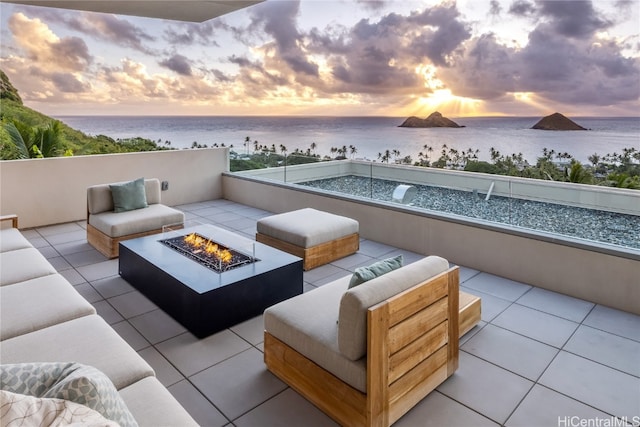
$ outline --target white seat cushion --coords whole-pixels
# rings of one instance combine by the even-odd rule
[[[55,269],[37,249],[33,248],[26,248],[7,252],[0,253],[0,286],[5,286],[39,277],[58,273]]]
[[[113,238],[160,229],[165,225],[180,224],[184,222],[184,213],[173,208],[160,204],[153,204],[145,208],[122,212],[117,213],[113,212],[105,212],[97,214],[93,214],[89,216],[89,223],[94,227],[103,233]]]
[[[359,222],[353,219],[310,208],[306,208],[260,219],[257,223],[257,232],[304,248],[311,247],[359,232]]]
[[[197,423],[175,399],[171,394],[160,382],[156,377],[147,377],[119,391],[129,410],[140,426],[163,426],[198,427]]]
[[[6,252],[21,249],[29,248],[33,247],[31,243],[22,235],[18,229],[12,228],[0,230],[0,252]]]
[[[99,315],[89,315],[55,325],[26,334],[2,341],[0,348],[0,358],[3,364],[34,362],[66,362],[71,361],[95,367],[109,377],[118,390],[132,384],[141,379],[154,375],[154,371],[143,358],[139,356]]]
[[[264,313],[264,320],[265,330],[300,353],[353,387],[366,393],[366,358],[356,361],[350,360],[341,354],[337,345],[338,314],[341,296],[347,289],[351,276],[346,276],[321,287],[284,301],[268,308]]]
[[[53,274],[3,287],[0,288],[0,340],[4,340],[76,318],[96,313],[95,308],[82,297],[61,274]]]

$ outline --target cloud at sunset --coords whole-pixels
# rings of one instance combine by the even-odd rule
[[[36,66],[47,64],[47,68],[59,71],[75,72],[84,70],[92,61],[92,57],[85,42],[80,37],[70,37],[60,38],[51,31],[46,24],[38,19],[31,19],[23,14],[19,13],[12,16],[9,22],[9,27],[13,34],[16,42],[24,51],[26,57]]]
[[[0,65],[10,77],[27,103],[32,101],[45,111],[48,105],[67,108],[93,101],[105,101],[105,108],[116,106],[154,105],[153,111],[161,111],[161,103],[172,109],[182,105],[186,114],[228,113],[267,114],[287,113],[404,115],[415,111],[421,115],[420,104],[464,114],[460,104],[474,104],[473,114],[530,114],[565,108],[597,115],[597,111],[636,114],[640,97],[640,60],[638,31],[613,36],[618,26],[638,16],[638,3],[622,1],[604,12],[601,1],[490,1],[480,15],[473,15],[454,2],[411,2],[411,9],[393,10],[394,2],[356,2],[349,7],[358,7],[360,16],[348,22],[339,21],[341,2],[329,2],[336,11],[334,16],[325,12],[309,25],[308,8],[304,1],[271,1],[201,24],[183,23],[31,7],[13,8],[8,18],[8,29],[2,32],[3,51]],[[496,22],[508,24],[511,20],[528,29],[519,43],[508,39],[509,34],[491,26]]]

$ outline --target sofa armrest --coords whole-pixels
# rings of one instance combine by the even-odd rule
[[[367,354],[367,411],[373,420],[372,425],[391,425],[453,373],[458,368],[459,348],[459,326],[458,322],[459,304],[459,267],[454,267],[382,302],[368,310]]]
[[[9,219],[12,223],[12,228],[18,228],[18,216],[15,214],[10,214],[8,215],[4,215],[0,216],[0,223],[5,221],[9,221]]]

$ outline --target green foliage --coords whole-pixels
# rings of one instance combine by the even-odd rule
[[[465,166],[464,170],[470,172],[476,172],[492,174],[499,174],[500,170],[497,165],[484,161],[469,161]]]
[[[592,175],[587,171],[585,169],[581,163],[577,161],[573,161],[570,168],[568,176],[569,182],[575,183],[590,184],[592,181]]]
[[[243,159],[230,159],[230,171],[234,172],[247,170],[262,169],[266,167],[265,165],[259,162],[253,160]]]
[[[10,145],[13,149],[9,152],[12,154],[12,158],[22,159],[31,158],[31,147],[27,145],[27,141],[31,138],[29,136],[30,130],[21,122],[12,122],[6,124],[4,128],[8,137],[6,145]]]
[[[161,147],[154,142],[143,138],[134,138],[122,140],[115,140],[105,135],[89,136],[43,114],[24,106],[18,92],[13,86],[4,72],[0,69],[0,117],[2,124],[0,128],[0,160],[6,160],[24,158],[60,156],[118,153],[169,149],[170,141],[165,141],[165,147]],[[11,122],[15,124],[15,128],[10,127]]]
[[[311,156],[301,155],[291,154],[293,155],[288,155],[286,158],[286,164],[289,165],[305,164],[317,162],[321,160],[319,158],[315,156]]]
[[[2,126],[0,126],[0,160],[7,160],[25,158],[59,156],[72,154],[81,155],[119,153],[164,150],[171,149],[169,143],[162,147],[150,140],[143,138],[135,138],[116,140],[105,135],[89,136],[62,123],[27,107],[16,101],[8,99],[2,99]],[[26,145],[28,154],[20,147],[16,146],[16,138],[15,131],[10,131],[8,125],[11,123],[15,123]],[[33,129],[39,129],[30,137],[28,136]],[[30,141],[35,143],[30,145]]]
[[[13,144],[16,149],[11,152],[17,154],[17,158],[23,159],[28,158],[33,158],[54,157],[65,151],[61,137],[61,126],[59,121],[52,121],[45,127],[38,126],[30,127],[25,123],[17,121],[4,124],[4,128],[9,137],[9,141]]]
[[[16,88],[10,83],[8,76],[0,69],[0,99],[14,101],[22,105],[22,100]]]
[[[637,175],[631,176],[626,173],[613,173],[608,175],[607,180],[602,184],[605,185],[619,188],[634,189],[640,189],[640,176]]]

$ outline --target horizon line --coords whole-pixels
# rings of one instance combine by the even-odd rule
[[[403,116],[381,115],[336,115],[314,114],[302,115],[304,114],[285,114],[281,115],[269,114],[262,115],[250,114],[158,114],[141,114],[137,115],[125,114],[63,114],[59,115],[53,115],[50,117],[151,117],[155,118],[160,117],[244,117],[267,118],[387,118],[400,119],[410,117],[420,117],[418,116]],[[546,117],[554,113],[545,116],[531,115],[498,115],[450,116],[442,116],[459,119],[476,118],[506,118],[504,119]],[[619,118],[640,119],[640,115],[633,116],[613,115],[572,115],[569,117],[584,118]],[[560,113],[568,117],[566,114]]]

